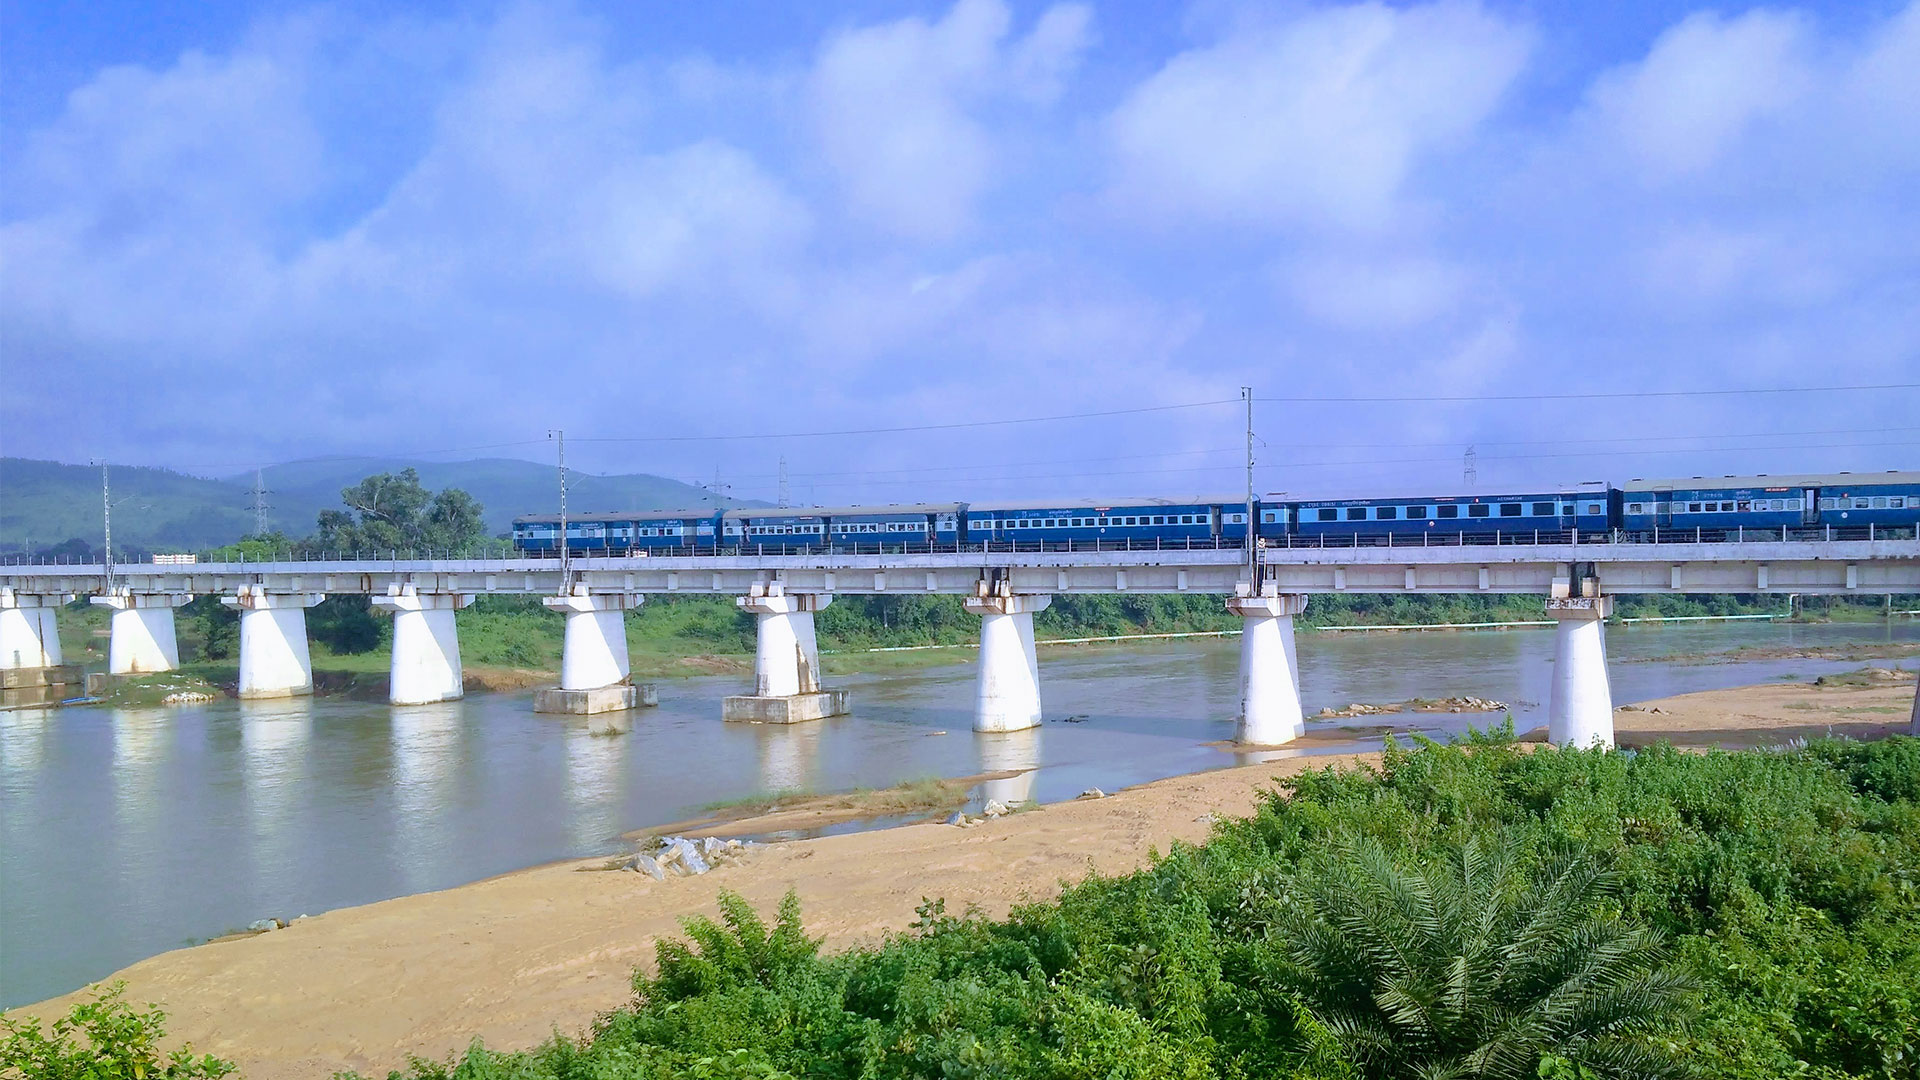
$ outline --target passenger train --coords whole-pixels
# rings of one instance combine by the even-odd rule
[[[1621,542],[1756,539],[1914,537],[1920,524],[1920,470],[1881,473],[1634,480],[1623,485],[1592,484],[1575,489],[1351,499],[1258,499],[1252,504],[1256,542],[1268,546],[1446,545],[1609,540]],[[630,555],[779,550],[1021,550],[1121,548],[1245,547],[1249,533],[1248,502],[1241,496],[1086,501],[889,504],[884,506],[753,508],[572,514],[566,521],[566,548],[582,555]],[[514,519],[513,545],[531,555],[559,553],[559,515],[531,515]]]

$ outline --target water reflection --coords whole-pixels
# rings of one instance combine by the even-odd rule
[[[236,703],[241,723],[240,760],[247,813],[251,828],[249,855],[255,875],[265,877],[286,874],[298,857],[302,784],[309,771],[308,754],[312,731],[313,698],[299,697],[245,701]]]
[[[629,718],[624,730],[606,723],[576,722],[567,724],[563,733],[567,768],[567,801],[573,809],[569,831],[574,848],[590,848],[619,833],[623,826],[620,814],[631,777],[628,765],[632,744],[630,711],[612,715]]]
[[[390,718],[391,786],[394,803],[393,863],[410,888],[426,888],[436,870],[447,836],[442,816],[459,801],[455,796],[460,752],[463,712],[459,701],[392,708]]]
[[[1022,731],[995,733],[975,733],[980,773],[1013,772],[1017,775],[984,781],[981,786],[981,801],[996,800],[1009,806],[1028,801],[1032,798],[1041,752],[1042,729],[1036,727]]]
[[[817,790],[817,769],[821,739],[827,723],[754,725],[758,766],[759,789],[764,792]]]
[[[24,785],[36,778],[41,768],[47,731],[56,715],[53,710],[23,709],[0,712],[0,786],[11,788]]]

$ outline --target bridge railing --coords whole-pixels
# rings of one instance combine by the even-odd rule
[[[1259,542],[1269,549],[1323,549],[1566,545],[1774,543],[1914,539],[1917,531],[1913,526],[1838,525],[1774,528],[1660,528],[1630,531],[1547,530],[1439,531],[1370,535],[1347,533],[1262,537]],[[917,541],[728,544],[717,548],[696,546],[572,549],[576,557],[668,557],[1096,552],[1244,550],[1244,540],[1236,538],[1129,538],[1089,540],[997,540],[962,543]],[[548,562],[559,558],[558,550],[524,550],[504,541],[454,549],[319,550],[300,546],[247,556],[229,551],[153,556],[156,565],[178,566],[204,562],[382,562],[483,559]],[[0,554],[0,565],[98,565],[92,557]],[[139,564],[116,558],[116,566],[146,565],[144,557]]]

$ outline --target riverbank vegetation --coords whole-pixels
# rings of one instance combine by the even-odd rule
[[[770,919],[723,894],[719,919],[689,922],[685,939],[660,943],[656,971],[635,974],[633,1002],[601,1018],[590,1033],[517,1054],[474,1047],[455,1062],[414,1062],[406,1077],[1289,1077],[1304,1080],[1446,1076],[1583,1078],[1661,1076],[1890,1080],[1913,1075],[1920,1034],[1920,740],[1824,741],[1786,752],[1529,751],[1504,732],[1455,746],[1389,747],[1380,768],[1306,773],[1280,784],[1251,818],[1220,823],[1204,846],[1180,846],[1132,875],[1090,879],[999,920],[925,901],[914,927],[877,945],[821,955],[791,897]]]

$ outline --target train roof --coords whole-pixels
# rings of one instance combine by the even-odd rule
[[[1415,503],[1441,501],[1471,502],[1477,500],[1525,499],[1546,496],[1567,496],[1586,497],[1605,494],[1610,488],[1604,482],[1575,486],[1556,486],[1494,491],[1431,491],[1409,494],[1354,495],[1350,494],[1290,497],[1283,493],[1271,493],[1263,499],[1275,503],[1314,505],[1338,503],[1371,502]]]
[[[1633,479],[1622,485],[1623,490],[1694,490],[1728,488],[1782,487],[1817,487],[1886,484],[1912,485],[1920,483],[1920,471],[1889,470],[1884,472],[1845,472],[1825,474],[1773,474],[1706,476],[1660,479]]]
[[[965,503],[948,502],[944,503],[910,503],[831,507],[739,507],[727,510],[724,516],[731,519],[755,517],[818,517],[822,516],[845,517],[868,515],[903,515],[955,513],[965,507]]]
[[[968,503],[970,511],[1012,511],[1058,509],[1082,507],[1088,508],[1215,505],[1244,506],[1246,498],[1245,494],[1146,497],[1142,496],[1112,497],[1102,499],[1066,498],[1051,500],[999,500]]]
[[[674,520],[710,518],[719,512],[718,508],[709,507],[677,510],[573,511],[566,515],[568,523],[616,520]],[[515,524],[549,523],[558,524],[561,515],[555,514],[524,515],[513,518]]]

